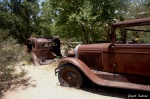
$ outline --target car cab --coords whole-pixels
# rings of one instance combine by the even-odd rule
[[[150,18],[145,18],[143,19],[138,19],[121,22],[116,23],[112,24],[111,29],[111,41],[110,43],[88,44],[81,44],[77,46],[76,47],[74,51],[69,51],[68,53],[68,57],[65,58],[60,61],[58,68],[58,78],[61,85],[65,86],[82,87],[82,86],[86,81],[83,80],[84,76],[85,76],[94,83],[98,85],[103,86],[121,88],[129,89],[138,90],[150,91],[150,39],[149,41],[150,35]]]

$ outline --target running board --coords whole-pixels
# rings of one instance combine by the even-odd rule
[[[133,77],[121,75],[115,74],[115,77],[113,73],[110,73],[98,71],[92,70],[92,71],[95,75],[97,79],[98,80],[94,83],[98,84],[96,85],[105,86],[119,88],[127,89],[138,90],[149,91],[150,93],[150,87],[149,85],[141,84],[137,84],[129,81],[128,79],[134,79],[132,80],[136,79]],[[150,79],[145,79],[148,80]],[[140,78],[142,78],[141,76]]]

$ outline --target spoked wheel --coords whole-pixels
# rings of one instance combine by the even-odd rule
[[[83,82],[83,77],[80,71],[78,70],[80,69],[78,69],[72,65],[68,64],[67,64],[63,66],[62,66],[59,71],[58,74],[58,78],[61,85],[67,87],[75,87],[80,88],[82,86]]]

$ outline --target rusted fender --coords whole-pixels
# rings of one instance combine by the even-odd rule
[[[65,58],[60,61],[59,66],[60,67],[65,64],[70,63],[74,65],[82,71],[92,82],[98,85],[103,86],[111,87],[122,88],[127,89],[140,90],[149,91],[150,93],[150,86],[146,85],[135,84],[133,83],[129,83],[114,81],[106,80],[99,77],[94,74],[87,65],[80,60],[76,58],[74,58],[68,57],[70,58]]]
[[[40,65],[40,62],[39,57],[38,59],[34,52],[32,52],[32,56],[33,62],[36,66]]]
[[[102,79],[98,77],[89,69],[87,65],[80,60],[76,58],[65,58],[61,60],[59,64],[59,68],[60,67],[65,64],[70,63],[74,65],[82,71],[92,82],[99,85],[104,86],[108,85],[109,81],[105,80]]]

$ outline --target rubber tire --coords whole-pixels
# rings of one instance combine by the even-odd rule
[[[61,66],[58,73],[58,77],[60,84],[61,85],[65,87],[73,87],[80,88],[82,86],[83,82],[83,76],[80,70],[73,65],[71,64],[64,64],[66,65]],[[76,78],[78,79],[75,79]]]

